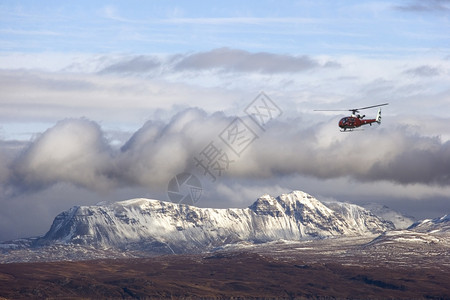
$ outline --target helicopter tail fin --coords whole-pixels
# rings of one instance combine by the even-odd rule
[[[376,118],[376,122],[379,124],[381,124],[381,108],[379,108]]]

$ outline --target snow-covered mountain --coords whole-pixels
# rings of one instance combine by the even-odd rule
[[[368,203],[361,206],[363,207],[382,219],[393,223],[396,229],[405,229],[412,225],[415,221],[414,217],[407,216],[401,213],[391,209],[384,205],[376,203]]]
[[[387,231],[376,238],[366,245],[366,247],[373,247],[383,249],[387,252],[398,251],[407,253],[414,249],[426,246],[429,253],[435,253],[435,255],[443,255],[448,256],[450,245],[450,215],[445,215],[434,219],[428,219],[417,222],[412,225],[407,229]]]
[[[450,215],[445,215],[443,216],[438,218],[432,219],[426,219],[415,223],[411,225],[408,229],[412,231],[423,233],[442,234],[446,233],[450,234]]]
[[[264,242],[282,239],[289,240],[296,240],[346,235],[356,235],[380,233],[393,228],[393,224],[382,220],[363,208],[355,205],[347,204],[325,205],[310,195],[300,191],[295,191],[275,198],[266,194],[259,198],[250,207],[243,209],[221,209],[203,208],[148,199],[134,199],[101,206],[77,206],[57,216],[47,234],[36,241],[35,245],[69,244],[94,246],[101,248],[113,248],[148,250],[153,252],[178,253],[204,250],[222,245],[244,241],[257,242]]]

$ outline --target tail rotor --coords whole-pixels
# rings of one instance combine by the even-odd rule
[[[379,108],[376,119],[376,122],[379,124],[381,124],[381,118],[382,120],[381,113],[381,108]]]

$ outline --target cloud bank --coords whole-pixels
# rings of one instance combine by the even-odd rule
[[[223,178],[238,178],[242,180],[255,180],[294,175],[303,175],[321,179],[348,178],[358,181],[388,181],[397,184],[430,184],[442,186],[450,186],[450,142],[443,142],[437,137],[422,136],[404,126],[397,126],[390,129],[372,128],[362,133],[340,134],[337,130],[335,122],[329,122],[310,127],[301,120],[279,120],[272,122],[265,132],[255,130],[259,136],[239,157],[219,140],[219,134],[235,119],[221,113],[209,114],[199,109],[188,109],[176,115],[167,123],[149,121],[143,126],[119,149],[112,147],[105,138],[106,134],[97,123],[86,119],[72,119],[61,121],[31,142],[14,160],[1,162],[0,173],[4,187],[22,191],[40,189],[62,182],[93,190],[104,191],[115,188],[132,187],[142,187],[163,191],[172,177],[185,170],[196,171],[202,175],[202,170],[195,166],[194,158],[213,140],[226,153],[232,162],[222,174]],[[250,118],[243,121],[251,122]]]
[[[186,54],[148,55],[98,55],[85,58],[79,63],[74,57],[68,57],[60,72],[38,71],[46,67],[38,64],[28,68],[19,64],[20,70],[0,70],[0,89],[2,93],[0,119],[5,123],[43,122],[47,128],[62,118],[74,118],[85,117],[106,124],[136,129],[148,119],[164,115],[164,121],[168,121],[172,115],[188,107],[200,107],[210,113],[224,111],[230,114],[238,114],[259,91],[263,90],[278,100],[280,106],[289,107],[284,113],[294,116],[307,110],[360,106],[362,101],[367,105],[389,101],[395,111],[417,114],[418,106],[421,114],[436,115],[448,117],[448,79],[449,61],[441,58],[415,58],[407,57],[395,60],[387,60],[374,58],[340,57],[331,60],[325,56],[300,56],[220,48],[209,51]],[[20,62],[22,57],[0,57],[2,63],[13,60]],[[423,105],[432,100],[440,105]]]

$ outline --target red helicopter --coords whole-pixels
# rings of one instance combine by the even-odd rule
[[[375,122],[379,124],[381,123],[381,108],[379,108],[377,115],[375,119],[364,119],[365,115],[360,115],[359,112],[361,110],[377,107],[388,105],[390,103],[383,103],[385,104],[380,104],[361,108],[344,110],[314,110],[317,111],[351,111],[352,115],[341,119],[338,124],[341,129],[341,132],[345,132],[348,128],[350,132],[357,128],[361,126],[369,124],[370,125]]]

